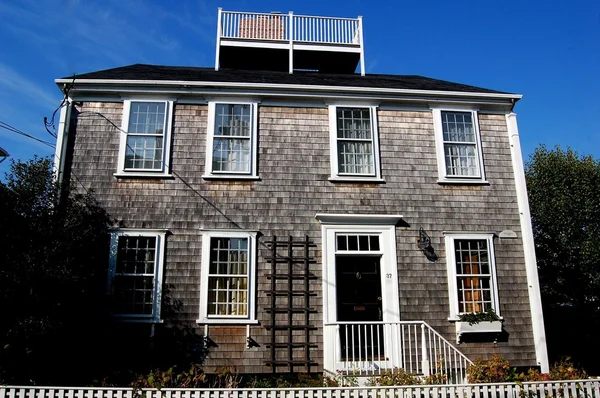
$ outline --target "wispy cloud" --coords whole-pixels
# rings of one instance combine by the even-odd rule
[[[56,106],[58,97],[51,94],[33,81],[23,76],[6,64],[0,63],[0,85],[3,89],[24,95],[48,108],[52,108]]]

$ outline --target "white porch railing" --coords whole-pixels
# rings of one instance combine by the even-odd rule
[[[352,375],[377,375],[387,370],[403,369],[407,372],[425,376],[436,374],[445,375],[448,383],[463,383],[466,379],[466,367],[472,362],[463,354],[426,323],[422,321],[405,321],[401,322],[338,322],[325,325],[325,339],[324,346],[326,351],[324,369],[330,372]]]
[[[339,18],[295,15],[291,12],[287,14],[271,13],[257,13],[221,11],[220,16],[220,38],[258,40],[290,41],[297,42],[328,44],[337,44],[360,45],[360,31],[361,27],[360,18]]]
[[[301,388],[197,389],[161,389],[135,390],[131,388],[52,387],[22,386],[0,386],[0,398],[300,398],[384,398],[388,397],[403,398],[547,398],[551,397],[562,398],[600,398],[600,380],[578,380],[576,381],[560,381],[511,383],[456,385],[431,385],[380,387],[343,387],[329,388],[325,387]]]

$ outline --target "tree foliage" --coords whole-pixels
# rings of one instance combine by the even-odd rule
[[[61,189],[54,183],[51,161],[37,158],[26,162],[13,162],[4,182],[0,183],[0,241],[2,245],[0,252],[0,306],[3,320],[0,324],[0,380],[19,382],[26,382],[39,377],[38,372],[52,373],[52,365],[61,364],[61,358],[68,357],[67,351],[77,352],[72,343],[83,340],[82,327],[90,324],[85,320],[94,315],[97,321],[102,317],[105,292],[107,255],[106,251],[107,231],[110,220],[107,214],[90,195],[65,195],[59,200]]]
[[[55,184],[50,160],[37,158],[26,162],[13,162],[4,182],[0,182],[0,305],[2,312],[0,327],[0,383],[21,384],[67,385],[108,384],[127,385],[140,374],[147,374],[151,370],[201,363],[206,353],[203,339],[191,327],[171,321],[169,326],[121,322],[110,316],[110,300],[106,290],[109,249],[109,227],[113,222],[90,192],[83,194],[71,193]],[[181,304],[168,297],[168,286],[163,286],[162,313],[172,317]]]
[[[555,148],[551,151],[542,146],[533,153],[526,165],[526,174],[534,235],[550,355],[556,357],[572,354],[574,360],[583,362],[586,368],[593,370],[598,367],[597,360],[599,352],[595,340],[600,322],[600,162],[590,156],[581,156],[570,149]]]

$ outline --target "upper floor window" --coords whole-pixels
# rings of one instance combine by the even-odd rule
[[[170,139],[173,102],[148,100],[141,101],[125,100],[120,144],[119,165],[117,175],[161,176],[169,174]]]
[[[201,278],[201,286],[200,323],[255,323],[254,299],[255,295],[256,233],[233,231],[207,231],[203,235]]]
[[[165,237],[166,233],[162,231],[138,230],[122,229],[111,234],[111,241],[108,280],[108,287],[113,300],[112,310],[115,316],[122,317],[132,320],[156,322],[160,320],[160,309]]]
[[[457,318],[460,314],[476,312],[484,312],[492,308],[499,315],[498,299],[496,285],[496,271],[493,246],[493,234],[448,234],[445,238],[449,285],[450,307],[451,318]]]
[[[482,158],[481,146],[477,115],[475,111],[433,109],[434,124],[438,157],[439,179],[443,182],[469,182],[485,180]]]
[[[207,141],[206,172],[204,177],[247,178],[256,177],[257,173],[256,158],[256,140],[257,122],[256,117],[257,103],[225,103],[209,102],[209,109],[208,130]]]
[[[330,128],[331,166],[332,180],[380,180],[378,137],[375,107],[346,107],[331,105],[329,109],[330,115]]]

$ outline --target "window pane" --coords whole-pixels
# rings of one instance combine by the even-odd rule
[[[208,315],[220,315],[224,316],[237,315],[247,315],[247,294],[248,290],[247,277],[209,277],[208,284],[209,293],[208,296]]]
[[[131,102],[130,111],[128,131],[129,134],[146,134],[161,135],[164,133],[165,125],[165,103],[159,102]]]
[[[448,175],[477,176],[479,175],[478,163],[476,149],[476,145],[448,144],[444,144],[446,171]]]
[[[364,251],[368,251],[369,249],[369,237],[364,235],[360,235],[362,236],[359,236],[359,250]]]
[[[251,125],[250,104],[216,104],[215,125],[215,136],[225,136],[246,137],[250,137],[251,131]]]
[[[251,144],[250,139],[220,138],[215,138],[213,142],[213,171],[246,172],[250,172],[251,150]]]
[[[370,109],[358,109],[338,108],[337,111],[338,129],[337,134],[337,138],[371,140],[371,132]]]
[[[359,250],[358,249],[358,237],[355,235],[352,235],[348,236],[348,250],[355,251]]]
[[[343,251],[347,250],[347,236],[345,235],[338,235],[337,238],[337,250]]]
[[[380,250],[379,241],[379,236],[370,236],[370,249],[374,251],[378,251]]]
[[[338,140],[338,167],[339,173],[352,174],[374,174],[374,166],[373,147],[371,142],[362,142],[344,141]]]
[[[163,147],[163,137],[148,137],[128,135],[126,142],[125,164],[125,168],[130,169],[162,169]]]
[[[443,137],[444,141],[453,141],[471,143],[475,144],[475,135],[473,126],[472,117],[470,112],[442,112],[442,119]]]

